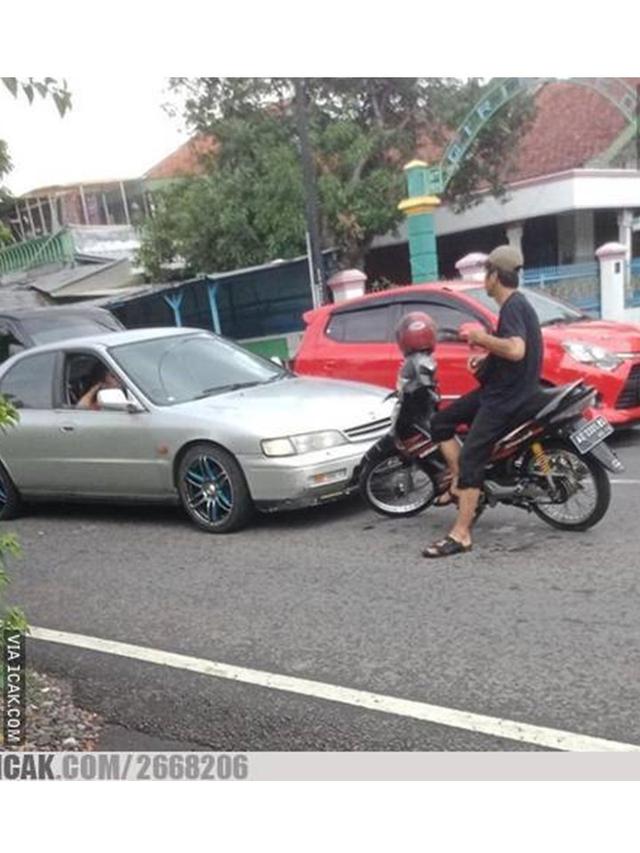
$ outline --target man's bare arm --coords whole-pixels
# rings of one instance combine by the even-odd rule
[[[526,351],[526,345],[524,340],[520,337],[500,338],[483,331],[474,330],[468,334],[469,343],[478,345],[483,347],[489,352],[501,357],[515,362],[520,361],[524,358]]]

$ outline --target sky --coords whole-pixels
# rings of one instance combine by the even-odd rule
[[[160,76],[143,76],[132,74],[127,77],[68,76],[68,86],[72,93],[72,110],[61,119],[52,100],[42,100],[38,95],[31,106],[22,94],[16,100],[0,83],[0,139],[7,141],[14,168],[3,182],[16,195],[43,186],[84,181],[138,177],[184,142],[189,137],[180,118],[170,118],[162,108],[162,104],[176,99],[167,90],[168,78]]]

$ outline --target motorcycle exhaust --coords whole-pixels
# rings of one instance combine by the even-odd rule
[[[519,483],[514,486],[506,486],[487,479],[484,484],[484,489],[487,501],[492,506],[500,502],[507,503],[517,501],[521,499],[530,499],[534,500],[545,495],[544,490],[532,483]]]
[[[488,503],[494,505],[501,501],[506,501],[516,496],[522,490],[517,487],[511,486],[504,486],[499,484],[494,481],[487,480],[484,484],[484,489]]]

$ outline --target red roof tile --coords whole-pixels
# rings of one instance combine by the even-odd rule
[[[172,178],[200,174],[204,171],[203,159],[206,155],[214,152],[217,147],[217,142],[213,137],[199,134],[190,139],[161,161],[155,165],[145,174],[145,178],[154,179]]]
[[[624,129],[626,122],[621,112],[600,94],[581,85],[557,82],[545,85],[536,95],[537,112],[531,127],[524,136],[520,144],[515,167],[509,175],[509,180],[514,181],[558,172],[583,167],[593,158],[606,151]],[[638,81],[631,78],[628,82],[635,86]]]

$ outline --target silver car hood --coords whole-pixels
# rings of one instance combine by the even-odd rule
[[[184,414],[234,423],[236,428],[261,438],[298,434],[329,429],[346,430],[390,417],[394,401],[384,399],[390,394],[387,388],[347,381],[304,377],[292,377],[261,385],[209,397],[175,406]]]

